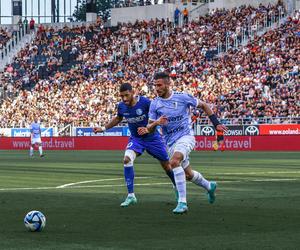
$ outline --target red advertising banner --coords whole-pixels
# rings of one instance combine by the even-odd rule
[[[229,136],[224,138],[225,150],[234,151],[300,151],[300,136]],[[215,137],[196,136],[196,141],[195,150],[212,150],[212,145],[215,140]]]
[[[281,135],[283,136],[231,136],[225,137],[224,144],[225,142],[225,150],[244,151],[300,151],[300,136],[294,135],[287,136]],[[125,150],[128,141],[128,137],[116,136],[111,137],[108,136],[104,137],[61,137],[43,138],[43,148],[46,150]],[[30,146],[30,142],[29,138],[23,138],[17,137],[13,138],[9,137],[0,137],[0,150],[28,150]],[[212,145],[215,138],[214,136],[196,136],[196,141],[195,150],[212,150]]]
[[[46,137],[42,138],[42,145],[45,150],[120,150],[125,149],[129,137],[115,136],[106,136],[104,137]],[[29,149],[31,143],[29,138],[15,137],[0,137],[0,150],[9,150],[14,149],[18,150]]]
[[[300,135],[300,124],[279,124],[277,125],[260,125],[259,128],[259,134],[262,135]]]

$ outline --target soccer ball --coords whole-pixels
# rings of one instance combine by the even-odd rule
[[[29,231],[36,232],[38,231],[39,232],[45,227],[46,223],[46,218],[41,212],[37,211],[31,211],[27,213],[24,219],[24,222],[25,226]]]
[[[216,141],[214,141],[212,146],[214,151],[217,151],[219,148],[218,142]]]

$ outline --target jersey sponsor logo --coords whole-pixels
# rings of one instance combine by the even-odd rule
[[[247,126],[245,129],[245,135],[253,135],[251,136],[255,135],[259,135],[259,130],[257,126],[250,125],[252,126]]]
[[[136,112],[136,114],[140,116],[140,115],[144,114],[143,113],[142,109],[137,109]]]
[[[170,122],[174,122],[181,121],[183,119],[183,115],[178,115],[180,116],[168,117],[168,121]]]
[[[144,115],[136,117],[128,118],[127,117],[127,122],[130,123],[137,123],[142,121],[146,119],[147,118],[145,113]]]
[[[184,126],[180,126],[180,127],[169,130],[167,132],[168,135],[171,134],[178,132],[182,130],[184,130]]]
[[[211,136],[213,136],[215,133],[214,129],[210,126],[204,126],[203,128],[202,126],[201,133],[202,135]]]

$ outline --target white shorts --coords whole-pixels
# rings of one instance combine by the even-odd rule
[[[38,137],[36,138],[32,138],[31,140],[31,144],[42,143],[41,138],[42,137]]]
[[[181,164],[184,169],[188,167],[189,165],[189,155],[193,149],[195,145],[195,137],[191,135],[187,135],[182,137],[173,144],[168,150],[169,157],[170,157],[171,159],[175,152],[180,152],[183,156],[183,160],[181,163]]]

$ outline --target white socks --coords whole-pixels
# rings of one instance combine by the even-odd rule
[[[44,153],[43,152],[42,146],[39,146],[38,148],[40,156]],[[30,156],[33,156],[34,150],[34,148],[32,147],[30,147]]]
[[[199,172],[192,170],[193,174],[193,177],[191,181],[195,184],[204,188],[208,191],[210,190],[210,182],[203,177]]]
[[[34,151],[33,147],[30,147],[30,156],[33,156],[33,149]]]
[[[179,197],[179,202],[183,202],[186,203],[186,180],[185,173],[182,167],[180,166],[173,169],[175,182]]]

